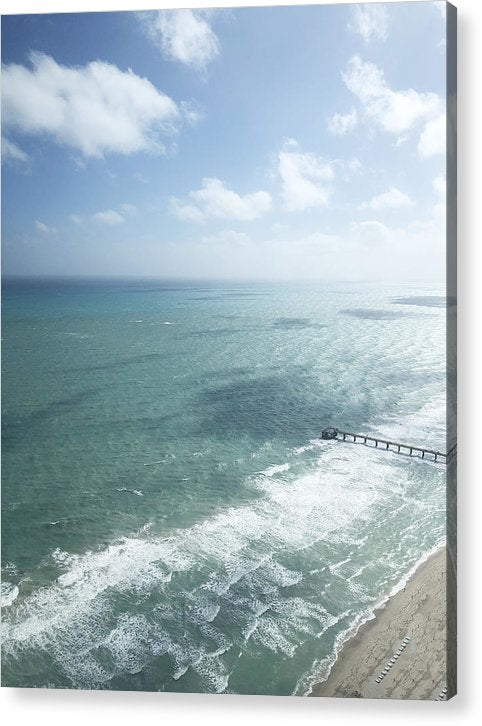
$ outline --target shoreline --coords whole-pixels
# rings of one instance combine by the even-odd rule
[[[423,560],[407,580],[405,585],[374,611],[374,617],[362,624],[356,633],[345,642],[325,681],[313,685],[308,696],[412,699],[423,699],[434,700],[447,684],[446,603],[447,563],[447,549],[443,546]],[[376,679],[381,675],[392,657],[393,664],[378,684]],[[395,657],[406,637],[410,639],[399,655]]]

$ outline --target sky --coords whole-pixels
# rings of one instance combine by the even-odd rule
[[[36,276],[98,276],[235,279],[443,280],[445,275],[446,57],[445,2],[389,3],[251,8],[3,16],[2,23],[2,274]]]

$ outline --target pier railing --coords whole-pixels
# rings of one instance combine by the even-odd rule
[[[334,428],[328,428],[323,430],[322,435],[322,439],[327,439],[352,442],[364,444],[376,448],[382,448],[400,454],[404,454],[410,456],[417,456],[423,459],[429,456],[429,460],[449,464],[456,455],[457,451],[457,445],[452,446],[446,453],[422,447],[387,440],[376,437],[344,431]]]

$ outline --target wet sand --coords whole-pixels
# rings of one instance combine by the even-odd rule
[[[314,686],[310,695],[317,696],[410,699],[435,699],[447,684],[446,583],[446,551],[444,547],[435,553],[418,568],[402,590],[395,594],[386,604],[375,613],[376,617],[362,626],[354,637],[345,644],[326,681]],[[405,638],[407,643],[379,683],[375,681],[401,648]]]

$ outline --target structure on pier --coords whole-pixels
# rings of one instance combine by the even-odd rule
[[[327,428],[322,431],[322,439],[333,439],[337,438],[338,433],[338,429],[330,427],[331,428]]]
[[[383,447],[396,453],[403,454],[410,456],[416,455],[423,459],[427,456],[433,461],[438,461],[447,464],[456,456],[457,448],[456,444],[446,453],[421,447],[399,443],[370,436],[343,431],[333,427],[329,427],[324,429],[321,434],[321,438],[327,440],[349,441],[353,443],[361,443],[376,448]]]

